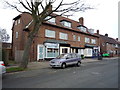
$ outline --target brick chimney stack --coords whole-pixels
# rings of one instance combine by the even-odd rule
[[[104,35],[108,37],[108,34],[106,34]]]
[[[79,23],[82,25],[84,25],[84,18],[82,17],[79,18]]]
[[[99,35],[99,30],[97,30],[97,35]]]

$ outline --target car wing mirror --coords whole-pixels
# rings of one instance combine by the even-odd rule
[[[67,56],[66,59],[69,59]]]

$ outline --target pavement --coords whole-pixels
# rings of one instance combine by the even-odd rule
[[[39,69],[50,67],[49,62],[50,61],[42,61],[38,62],[29,62],[28,65],[28,70]],[[82,64],[86,63],[90,63],[98,61],[102,61],[100,60],[99,60],[96,58],[86,58],[81,60]],[[107,60],[119,58],[117,57],[113,57],[111,58],[103,58],[103,60]],[[13,67],[17,67],[19,65],[15,65],[7,67],[8,68]]]
[[[51,67],[49,65],[49,61],[42,61],[40,62],[29,62],[28,67],[28,69],[38,69],[42,68]],[[82,64],[86,63],[90,63],[98,61],[101,61],[96,58],[86,58],[81,60]],[[111,58],[102,58],[105,60],[115,59],[119,57],[113,57]]]

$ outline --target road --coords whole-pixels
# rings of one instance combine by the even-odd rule
[[[8,74],[4,77],[3,78],[3,88],[118,88],[118,60],[116,59],[117,60],[113,59],[115,60],[104,60],[96,62],[89,63],[85,63],[80,66],[82,67],[78,67],[72,66],[68,67],[65,69],[53,69],[50,67],[45,68],[38,70],[25,71],[12,74]]]

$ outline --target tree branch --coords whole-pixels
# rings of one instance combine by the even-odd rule
[[[31,12],[33,11],[27,7],[23,2],[24,1],[20,0],[19,1],[24,8]]]
[[[23,12],[19,10],[16,5],[13,5],[11,4],[6,1],[4,2],[11,7],[16,9],[16,10],[21,13]]]
[[[30,9],[32,9],[32,8],[28,2],[27,0],[26,1],[26,2]]]

